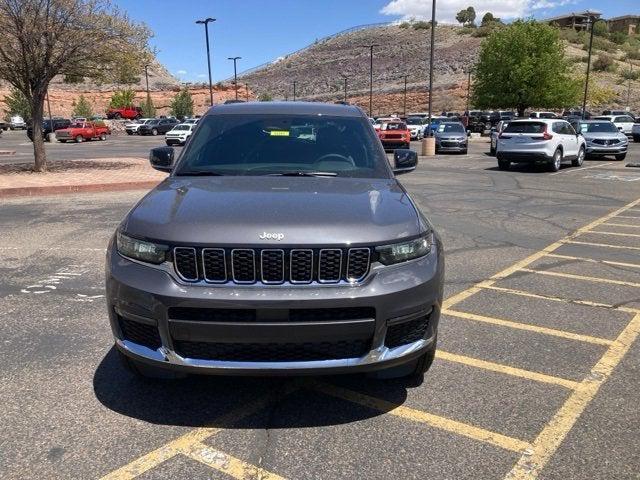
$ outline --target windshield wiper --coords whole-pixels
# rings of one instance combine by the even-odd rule
[[[334,177],[338,174],[334,172],[310,171],[286,171],[284,172],[268,174],[268,176],[299,176],[320,177]]]
[[[216,172],[210,171],[189,171],[185,172],[181,172],[176,174],[178,176],[223,176],[224,174]]]

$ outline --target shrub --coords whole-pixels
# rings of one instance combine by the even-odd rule
[[[634,81],[640,79],[640,70],[632,71],[633,70],[628,70],[624,69],[626,70],[621,71],[620,76],[622,80],[630,80]]]
[[[625,44],[628,38],[628,35],[623,32],[614,32],[609,35],[609,40],[610,40],[616,44],[621,45]]]
[[[626,59],[629,60],[640,60],[640,49],[634,49],[636,50],[630,49],[628,51],[627,49]]]
[[[411,25],[410,23],[405,21],[406,22],[402,22],[399,26],[399,28],[406,29],[411,27]]]
[[[141,105],[142,111],[142,115],[146,118],[154,118],[156,115],[156,109],[150,96],[146,98],[146,99]]]
[[[267,92],[263,92],[258,96],[258,100],[262,102],[266,102],[271,101],[273,100],[273,96],[269,93]]]
[[[474,37],[486,37],[492,33],[496,28],[500,28],[503,24],[498,22],[490,22],[484,24],[480,27],[476,29],[471,29],[473,30],[471,34]]]
[[[89,118],[93,116],[93,114],[91,106],[87,99],[82,95],[80,95],[76,103],[75,99],[72,105],[73,107],[73,111],[72,113],[74,117],[82,117]]]
[[[587,57],[585,56],[581,56],[577,57],[571,57],[570,60],[573,63],[586,63],[587,61]]]
[[[121,90],[115,91],[112,95],[109,106],[111,108],[121,108],[125,107],[132,106],[135,96],[135,92],[131,89]]]
[[[566,29],[559,29],[560,38],[564,39],[570,43],[577,44],[583,44],[586,40],[588,43],[588,38],[586,32],[581,31],[577,31],[571,28]]]
[[[476,29],[469,27],[464,27],[457,29],[457,34],[462,35],[469,35],[474,33]]]
[[[423,21],[415,21],[412,26],[414,30],[428,30],[431,26],[431,22]]]
[[[594,36],[592,46],[593,50],[598,50],[608,52],[612,52],[616,50],[616,45],[606,39],[602,37]],[[589,45],[589,38],[587,37],[584,42],[583,47],[584,50],[588,51]]]
[[[172,115],[178,118],[182,118],[189,117],[193,116],[193,109],[194,103],[189,90],[185,87],[175,96],[170,105],[170,111]]]
[[[610,72],[615,71],[615,65],[614,61],[610,56],[604,55],[599,55],[597,59],[593,63],[593,70],[598,71],[606,71]]]

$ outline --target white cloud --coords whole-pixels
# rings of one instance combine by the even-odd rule
[[[203,73],[199,74],[198,73],[197,78],[205,78],[208,76],[205,74],[201,74]]]
[[[457,12],[468,7],[469,5],[473,5],[476,11],[478,21],[489,10],[494,16],[504,19],[510,19],[529,16],[536,10],[553,8],[574,3],[575,0],[459,0],[449,0],[438,4],[436,12],[437,20],[446,23],[457,23],[455,19]],[[418,19],[431,19],[431,2],[423,0],[392,0],[382,8],[381,13],[389,15],[401,16],[404,20],[414,17]]]
[[[178,75],[181,75],[182,76],[187,74],[188,72],[185,70],[180,70],[176,71],[177,76]]]

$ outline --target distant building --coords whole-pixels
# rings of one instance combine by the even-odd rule
[[[542,21],[550,24],[555,25],[561,28],[572,28],[578,30],[588,30],[590,19],[597,19],[603,16],[601,12],[591,10],[587,10],[582,12],[574,12],[567,14],[549,18]],[[624,18],[623,16],[618,18]]]
[[[607,20],[608,30],[611,32],[621,32],[630,35],[640,33],[640,15],[625,15],[623,16],[615,17]]]

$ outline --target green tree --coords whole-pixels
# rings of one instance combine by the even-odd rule
[[[82,95],[80,95],[76,103],[74,99],[73,106],[73,117],[82,117],[89,118],[93,116],[91,105],[86,98]]]
[[[14,87],[4,99],[7,121],[11,115],[17,115],[22,116],[25,120],[30,118],[31,108],[28,100],[22,92]]]
[[[152,100],[150,96],[147,96],[146,100],[141,104],[142,112],[143,117],[148,118],[154,118],[156,115],[156,109]]]
[[[479,108],[494,108],[499,107],[516,109],[521,117],[528,107],[555,108],[576,104],[579,98],[580,84],[579,80],[574,80],[569,62],[565,59],[564,46],[558,35],[558,30],[548,25],[531,20],[527,21],[519,20],[503,28],[497,29],[482,41],[473,87],[473,104]]]
[[[258,97],[258,101],[265,102],[271,101],[273,100],[273,96],[271,94],[267,92],[262,92]]]
[[[132,106],[135,96],[135,92],[131,89],[116,90],[112,95],[109,106],[111,108],[122,108]]]
[[[500,19],[495,17],[494,16],[491,12],[488,12],[482,17],[481,22],[481,26],[485,26],[493,22],[500,22]]]
[[[456,16],[457,21],[465,26],[471,27],[475,26],[476,13],[474,7],[470,6],[458,12]]]
[[[151,32],[144,24],[136,23],[115,7],[110,0],[0,0],[0,30],[2,37],[0,44],[0,78],[19,90],[29,101],[35,161],[34,171],[46,171],[46,159],[42,129],[45,97],[51,81],[56,75],[76,80],[90,78],[99,82],[109,81],[128,84],[140,74],[143,66],[151,61],[152,57],[148,44]]]
[[[193,111],[194,103],[190,93],[188,89],[185,87],[179,91],[173,99],[170,105],[170,111],[172,115],[178,118],[182,118],[189,117],[193,116]]]

